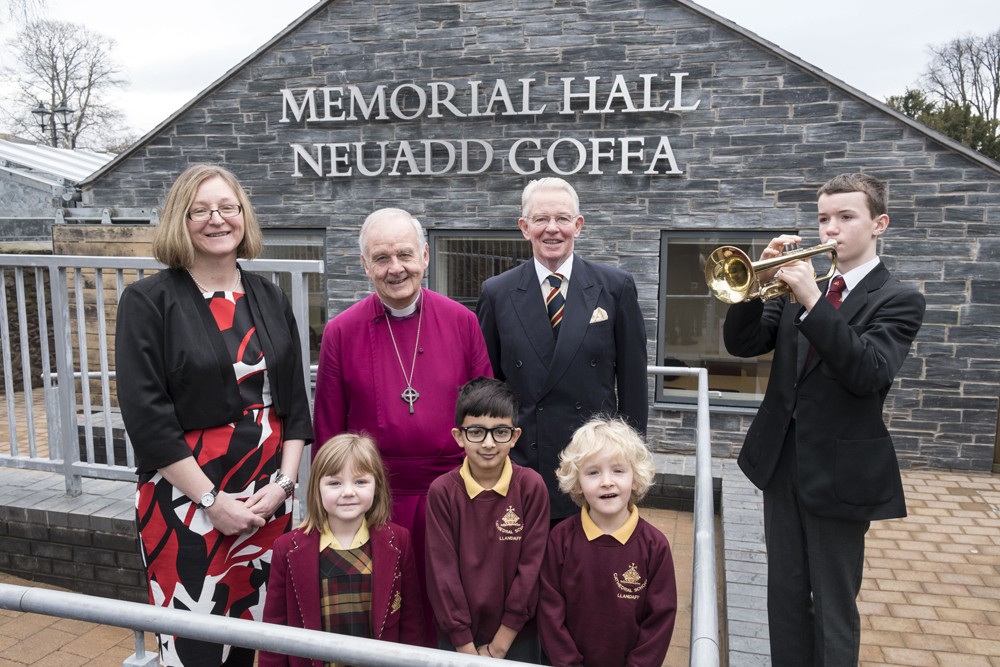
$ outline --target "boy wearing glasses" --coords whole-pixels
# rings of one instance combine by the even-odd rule
[[[456,425],[451,434],[466,456],[462,466],[436,479],[429,488],[427,507],[426,567],[428,591],[439,633],[439,647],[469,654],[539,663],[540,651],[534,618],[538,599],[538,578],[545,550],[549,523],[549,496],[544,482],[536,471],[513,464],[508,455],[522,433],[515,425],[517,405],[513,391],[502,382],[481,376],[466,383],[459,391],[456,407]]]

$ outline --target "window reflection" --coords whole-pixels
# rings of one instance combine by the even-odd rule
[[[675,232],[665,233],[661,246],[661,274],[660,335],[657,342],[659,362],[665,366],[706,367],[709,372],[709,390],[721,393],[721,399],[713,396],[712,403],[739,405],[754,404],[762,398],[770,371],[772,354],[749,359],[740,359],[727,354],[723,340],[722,327],[728,305],[711,296],[704,279],[704,264],[710,253],[721,245],[735,245],[756,258],[775,232],[757,236],[744,235],[740,236]],[[666,376],[658,388],[657,400],[669,402],[692,402],[696,401],[697,377]]]

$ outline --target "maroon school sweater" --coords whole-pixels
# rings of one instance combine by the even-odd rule
[[[677,609],[675,575],[669,543],[661,532],[639,517],[635,528],[624,544],[607,534],[588,541],[580,514],[559,523],[551,532],[541,576],[541,594],[538,612],[538,625],[543,648],[554,666],[619,667],[659,667],[664,660],[673,631]]]
[[[501,623],[519,632],[535,615],[538,597],[538,580],[549,527],[549,505],[548,492],[540,475],[533,470],[512,464],[512,473],[506,495],[487,489],[470,500],[458,468],[436,479],[430,486],[427,503],[427,587],[437,626],[454,647],[473,642],[478,646],[492,640]]]

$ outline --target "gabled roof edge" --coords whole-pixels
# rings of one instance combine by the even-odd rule
[[[220,87],[256,58],[267,51],[272,46],[292,32],[326,6],[332,0],[319,0],[314,6],[310,8],[273,37],[205,88],[137,141],[131,146],[101,168],[91,174],[84,180],[78,183],[78,187],[86,187],[114,168],[117,164],[133,154],[158,135],[160,131],[166,127],[216,89]]]
[[[862,102],[873,106],[902,122],[923,135],[946,146],[995,173],[1000,174],[1000,163],[936,130],[929,127],[903,114],[856,88],[751,31],[705,8],[691,0],[673,0],[674,2],[723,25],[727,28],[756,43],[763,48],[774,53],[779,57],[817,76]]]
[[[1000,175],[1000,164],[979,152],[893,109],[887,105],[764,38],[724,17],[690,0],[672,0],[680,5],[728,28],[792,64],[813,74],[860,101],[875,107],[929,138],[942,144]],[[163,129],[217,88],[221,86],[243,68],[326,6],[332,0],[320,0],[314,6],[208,86],[146,134],[125,151],[78,183],[78,187],[85,187],[91,184],[150,141]]]

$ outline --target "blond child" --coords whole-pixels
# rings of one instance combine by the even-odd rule
[[[306,517],[298,527],[275,540],[264,617],[264,622],[416,645],[423,644],[423,625],[419,585],[409,531],[389,521],[391,501],[385,470],[374,441],[365,436],[346,432],[327,441],[313,460],[306,495]],[[262,667],[312,665],[308,659],[261,652],[259,662]]]
[[[557,476],[561,490],[582,507],[581,513],[565,520],[551,530],[541,576],[541,596],[538,615],[542,646],[552,665],[599,667],[659,667],[663,662],[672,635],[676,614],[676,586],[670,546],[664,535],[639,516],[636,505],[652,484],[655,468],[650,453],[637,432],[620,419],[593,419],[579,428],[561,454]]]

